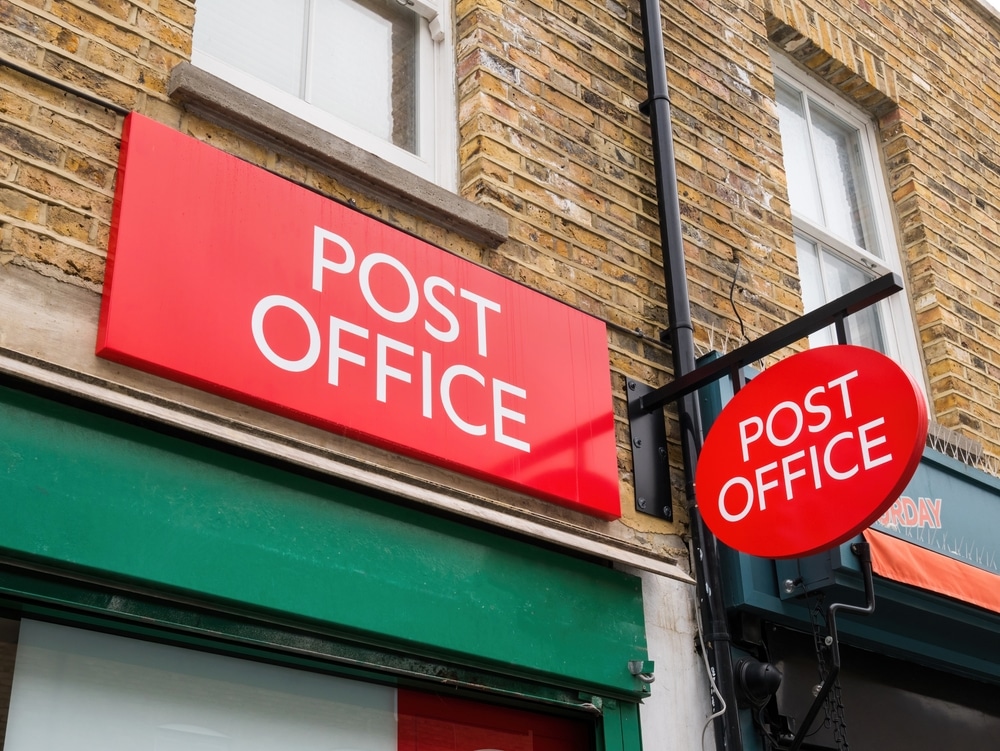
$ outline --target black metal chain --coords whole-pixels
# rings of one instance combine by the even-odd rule
[[[846,723],[839,676],[834,681],[830,691],[826,696],[824,726],[832,731],[833,737],[839,751],[849,751]],[[825,656],[832,639],[829,635],[824,635],[823,631],[826,624],[826,618],[823,607],[823,595],[819,594],[813,606],[808,608],[820,681],[821,685],[829,673]],[[822,618],[824,627],[819,624]]]

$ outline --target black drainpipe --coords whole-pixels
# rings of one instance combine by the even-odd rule
[[[648,99],[641,109],[650,117],[658,200],[658,216],[663,256],[671,351],[675,379],[695,370],[695,351],[686,273],[677,184],[659,0],[641,0],[641,12],[648,93]],[[719,751],[743,751],[735,693],[730,638],[722,594],[717,540],[704,526],[696,505],[694,481],[695,469],[702,442],[701,414],[696,395],[683,396],[678,404],[686,494],[690,511],[692,539],[695,559],[692,563],[696,578],[698,603],[703,629],[703,648],[707,650],[717,686],[727,709],[716,721],[716,744]]]

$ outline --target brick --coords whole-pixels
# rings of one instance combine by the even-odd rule
[[[137,95],[136,89],[102,72],[88,66],[84,63],[47,52],[41,68],[47,74],[57,78],[62,78],[75,85],[81,86],[92,91],[100,96],[125,106],[131,106],[135,103]]]
[[[93,37],[129,53],[136,54],[144,41],[142,35],[120,24],[107,20],[98,14],[69,2],[63,1],[50,3],[48,10],[64,24],[67,31]]]
[[[129,18],[131,11],[134,6],[129,0],[87,0],[87,4],[102,11],[105,14],[110,15],[121,20],[125,20]]]
[[[37,193],[47,196],[83,211],[99,213],[99,215],[110,218],[111,196],[109,192],[103,193],[57,174],[25,163],[18,171],[17,184]]]
[[[13,34],[0,27],[0,52],[9,59],[25,63],[33,63],[37,55],[37,45],[32,41]]]
[[[195,9],[189,2],[185,2],[181,0],[158,0],[156,8],[158,13],[162,14],[165,18],[181,27],[188,28],[193,27],[195,16]]]
[[[34,111],[36,106],[34,102],[12,91],[4,89],[0,89],[0,111],[10,119],[26,122]]]
[[[85,215],[62,206],[54,206],[49,208],[46,218],[46,226],[59,236],[72,239],[84,244],[90,239],[91,219]]]
[[[99,284],[103,281],[104,267],[104,260],[102,256],[72,245],[43,232],[17,226],[13,226],[7,236],[2,249],[32,261],[56,267],[65,274],[93,284]]]
[[[46,108],[40,108],[31,122],[31,127],[40,132],[44,132],[56,142],[69,148],[69,152],[77,152],[113,164],[117,162],[119,150],[117,134],[109,132],[102,127],[95,127],[91,124],[83,122],[75,115],[68,115]]]
[[[11,2],[0,3],[0,26],[12,30],[15,36],[52,44],[56,44],[61,38],[68,39],[73,36],[71,30],[61,27],[59,23],[49,20],[42,15],[27,8],[21,7]]]
[[[43,205],[38,199],[8,187],[0,186],[0,216],[9,218],[13,217],[31,223],[37,223],[43,210]]]
[[[32,159],[54,164],[60,163],[64,150],[57,144],[22,127],[12,124],[0,122],[0,147],[12,154],[26,156]]]
[[[140,9],[138,14],[137,23],[140,30],[165,47],[185,55],[191,54],[191,30],[169,23],[162,18],[144,10]]]
[[[115,50],[111,47],[92,41],[86,48],[85,58],[87,62],[102,70],[108,71],[124,78],[131,80],[137,77],[137,67],[133,58]]]

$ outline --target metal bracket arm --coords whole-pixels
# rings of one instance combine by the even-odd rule
[[[859,615],[868,615],[874,612],[875,606],[871,555],[869,543],[861,542],[852,545],[851,550],[858,556],[863,576],[866,599],[866,606],[860,606],[841,603],[832,603],[827,610],[827,620],[829,635],[827,639],[831,654],[831,667],[787,751],[798,751],[839,674],[841,665],[838,633],[836,625],[836,615],[839,611]]]
[[[678,378],[669,384],[650,391],[639,399],[636,408],[637,413],[644,414],[660,408],[715,381],[727,374],[734,372],[808,336],[813,333],[830,325],[837,325],[842,328],[845,317],[864,309],[903,289],[902,278],[893,272],[872,281],[733,351]]]
[[[629,379],[627,385],[628,416],[631,435],[636,511],[672,521],[672,501],[667,452],[667,440],[663,411],[665,405],[688,395],[728,374],[733,381],[735,392],[743,385],[743,367],[830,325],[836,326],[838,342],[846,342],[845,318],[901,290],[902,279],[891,272],[713,361],[695,369],[664,386],[656,388]]]

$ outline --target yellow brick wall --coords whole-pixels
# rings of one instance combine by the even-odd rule
[[[52,267],[91,286],[99,285],[103,277],[122,117],[0,65],[0,203],[3,213],[0,261],[9,263],[16,257],[41,269]],[[0,4],[0,54],[5,60],[72,84],[125,107],[143,110],[151,98],[164,98],[169,68],[190,54],[187,28],[193,20],[193,3],[136,4],[120,0],[93,2],[25,2],[13,0]]]
[[[460,0],[458,7],[462,186],[469,196],[511,212],[511,241],[500,248],[500,269],[615,324],[610,332],[624,506],[632,500],[624,383],[627,375],[655,385],[665,381],[669,353],[657,340],[665,326],[664,279],[659,244],[648,120],[637,111],[647,92],[637,3],[525,0],[486,3]],[[739,10],[731,3],[671,2],[663,9],[690,291],[699,342],[705,348],[735,348],[741,333],[728,298],[734,274],[740,276],[733,294],[751,338],[801,313],[782,166],[766,37],[760,10]],[[682,474],[674,468],[675,499],[682,499]],[[642,529],[651,523],[635,517],[631,522]],[[677,508],[678,521],[686,521],[685,509]]]
[[[699,348],[733,349],[743,336],[733,305],[752,339],[802,312],[770,68],[775,43],[878,117],[898,230],[924,351],[936,420],[983,441],[990,453],[1000,457],[1000,359],[997,279],[1000,205],[1000,23],[971,0],[929,4],[923,0],[668,0],[662,7],[690,288]],[[0,4],[0,57],[153,117],[371,214],[608,321],[625,524],[642,532],[683,530],[684,509],[673,527],[631,513],[631,463],[623,397],[625,376],[660,384],[668,378],[669,351],[657,341],[666,320],[648,122],[637,110],[646,95],[637,4],[612,0],[460,0],[455,5],[460,191],[464,196],[510,217],[510,239],[496,250],[485,249],[436,224],[381,204],[296,160],[253,143],[185,112],[165,94],[172,66],[189,57],[196,3],[184,0],[3,0]],[[122,116],[0,65],[0,263],[25,265],[96,290],[101,288]]]
[[[828,3],[778,0],[763,3],[769,33],[796,58],[879,118],[884,159],[897,222],[897,228],[930,385],[934,420],[982,442],[989,455],[1000,456],[1000,299],[997,286],[1000,273],[1000,21],[974,1],[949,3],[885,2]]]

